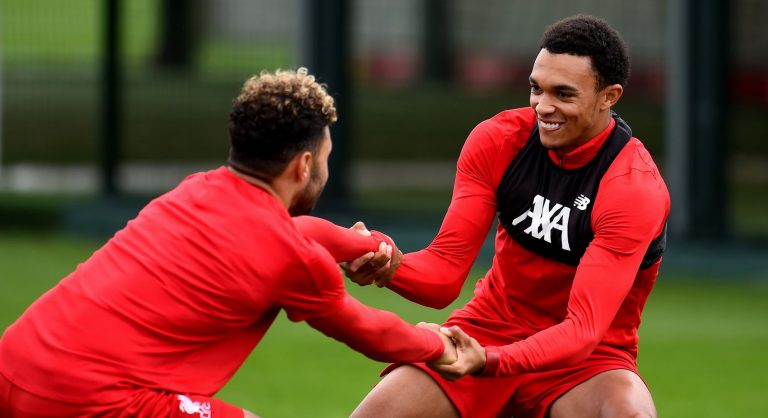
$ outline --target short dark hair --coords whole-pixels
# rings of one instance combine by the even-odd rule
[[[613,84],[626,85],[629,77],[630,67],[628,49],[620,34],[603,19],[588,15],[575,15],[558,21],[548,27],[543,34],[540,47],[554,54],[566,54],[589,57],[596,73],[598,90]]]
[[[232,167],[266,180],[270,180],[282,173],[289,161],[299,153],[306,150],[317,151],[324,128],[336,121],[337,117],[333,99],[306,69],[302,67],[295,71],[277,71],[273,73],[262,72],[259,76],[252,77],[245,82],[239,95],[234,101],[229,117],[228,125],[230,146],[229,163]]]

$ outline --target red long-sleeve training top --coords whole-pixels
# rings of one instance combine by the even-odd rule
[[[108,403],[129,399],[134,391],[146,388],[210,396],[227,382],[262,337],[282,309],[291,321],[307,321],[311,326],[374,359],[382,361],[435,361],[445,351],[441,339],[433,332],[407,324],[392,313],[371,308],[359,303],[345,291],[343,279],[334,259],[322,246],[299,233],[285,207],[266,190],[252,185],[223,168],[190,176],[172,191],[152,201],[139,215],[65,279],[34,302],[0,339],[0,373],[28,392],[51,399],[79,404]],[[334,256],[352,258],[377,249],[379,240],[353,234],[348,243],[351,253],[335,252]],[[318,230],[338,228],[318,219],[314,224]]]
[[[650,155],[639,140],[631,138],[602,177],[592,212],[591,226],[595,236],[577,267],[542,257],[524,248],[511,238],[502,226],[497,227],[493,265],[476,287],[474,298],[468,305],[452,314],[447,323],[465,323],[480,319],[515,342],[501,345],[477,336],[486,347],[487,361],[483,375],[510,375],[569,366],[584,360],[598,344],[609,346],[627,361],[635,362],[641,313],[658,274],[658,263],[639,271],[640,263],[651,241],[662,233],[670,207],[669,193]],[[528,139],[536,120],[534,111],[529,107],[503,112],[479,124],[470,134],[459,158],[452,200],[437,236],[426,249],[407,254],[388,287],[412,301],[435,308],[445,307],[457,298],[497,212],[496,192],[503,174]],[[588,164],[608,138],[615,123],[613,119],[609,126],[596,137],[561,158],[550,150],[550,158],[563,169],[575,169]],[[332,245],[343,246],[343,240],[337,238]]]

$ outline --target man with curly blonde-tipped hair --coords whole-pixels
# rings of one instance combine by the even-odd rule
[[[377,233],[364,235],[344,229],[356,244],[342,252],[329,251],[304,234],[337,226],[316,218],[292,218],[310,212],[327,179],[331,140],[328,126],[337,119],[332,97],[303,69],[265,73],[247,80],[232,107],[229,126],[230,146],[228,166],[190,176],[172,190],[149,203],[130,223],[65,279],[34,302],[20,318],[5,331],[0,342],[0,417],[143,417],[248,418],[256,415],[212,397],[230,378],[259,342],[281,309],[293,321],[305,321],[319,331],[378,361],[452,363],[457,355],[449,338],[427,328],[409,325],[391,313],[367,307],[346,294],[337,262],[385,251],[387,238]]]

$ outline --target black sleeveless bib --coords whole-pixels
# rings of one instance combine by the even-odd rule
[[[631,128],[617,115],[613,114],[616,123],[612,132],[595,157],[587,165],[575,170],[566,170],[554,164],[540,141],[538,126],[534,127],[527,142],[506,170],[497,191],[497,203],[499,220],[511,237],[526,249],[545,257],[571,265],[577,265],[594,236],[591,226],[591,212],[600,181],[616,157],[632,136]],[[666,245],[666,225],[664,231],[650,245],[640,268],[645,268],[656,263],[660,258]]]

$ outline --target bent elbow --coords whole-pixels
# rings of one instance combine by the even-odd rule
[[[461,288],[456,286],[455,288],[451,288],[444,291],[431,300],[427,301],[424,305],[432,308],[440,310],[446,308],[457,299],[460,294]]]
[[[447,307],[458,298],[460,292],[460,288],[456,289],[450,288],[437,288],[428,293],[424,292],[415,293],[401,289],[393,288],[392,290],[409,300],[420,305],[434,309],[441,310]]]

